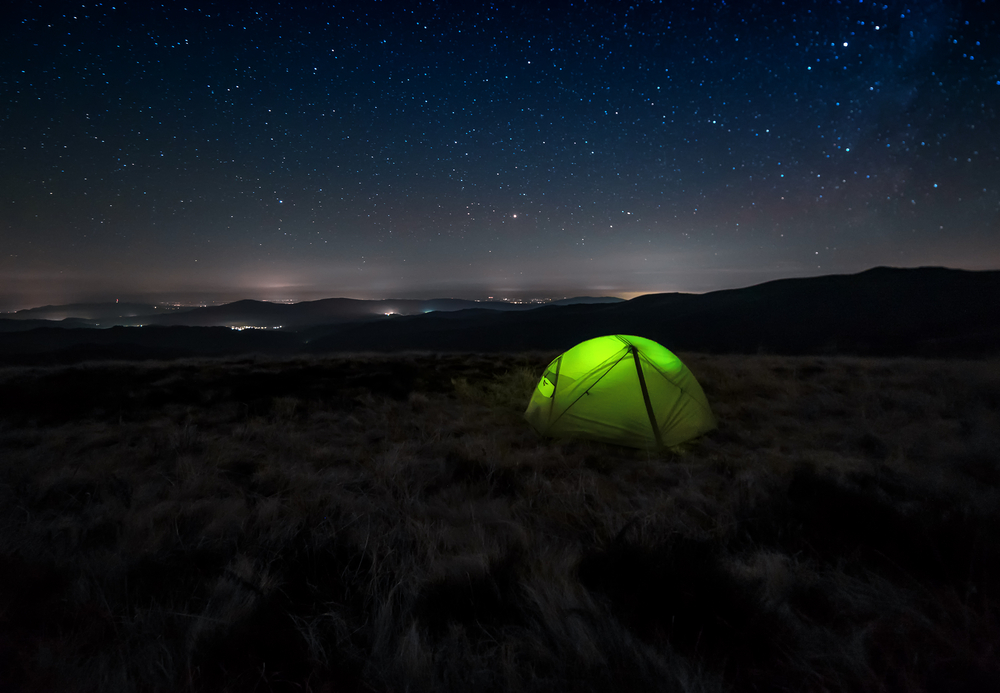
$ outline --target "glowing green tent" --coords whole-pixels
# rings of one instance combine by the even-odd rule
[[[558,438],[583,438],[643,449],[659,449],[679,444],[713,429],[716,422],[701,387],[691,372],[673,353],[654,341],[640,337],[623,335],[610,335],[584,341],[561,355],[548,365],[532,396],[524,416],[540,434]]]

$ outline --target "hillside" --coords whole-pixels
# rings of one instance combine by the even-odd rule
[[[962,693],[1000,689],[1000,459],[1000,371],[996,362],[683,354],[719,419],[719,428],[679,449],[656,454],[591,443],[540,439],[520,415],[549,354],[492,355],[430,354],[206,359],[0,369],[0,681],[5,692],[34,693],[72,691],[410,691],[415,693],[520,691]]]
[[[219,305],[196,307],[180,307],[167,305],[103,303],[95,304],[74,304],[27,309],[0,315],[0,331],[19,331],[37,326],[53,327],[176,326],[201,327],[235,327],[280,328],[298,330],[320,325],[375,320],[390,316],[482,309],[498,311],[525,311],[544,305],[606,304],[622,302],[621,298],[585,296],[561,299],[547,303],[494,300],[480,301],[446,298],[422,300],[412,299],[367,300],[343,298],[333,298],[293,303],[281,303],[247,299]]]
[[[165,315],[159,320],[215,326],[151,326],[105,330],[45,328],[8,332],[0,325],[0,362],[15,364],[69,362],[98,358],[135,359],[249,353],[287,354],[373,351],[514,352],[529,350],[564,350],[585,339],[606,334],[635,334],[658,341],[671,349],[718,353],[832,354],[941,357],[976,357],[1000,354],[1000,271],[967,271],[938,268],[897,269],[877,268],[857,274],[779,280],[745,288],[700,294],[652,294],[621,302],[578,302],[570,305],[518,306],[468,302],[475,308],[458,309],[463,303],[358,301],[335,299],[286,305],[247,301]],[[218,324],[239,328],[248,325],[267,329],[232,331]]]
[[[544,307],[519,315],[462,312],[451,315],[428,315],[368,325],[346,325],[310,343],[310,351],[398,350],[517,351],[528,349],[565,349],[590,337],[616,333],[642,335],[674,349],[726,353],[755,353],[759,351],[783,354],[838,353],[856,354],[946,356],[1000,353],[1000,271],[976,272],[938,268],[899,269],[877,268],[857,274],[779,280],[746,288],[699,294],[652,294],[618,304]]]

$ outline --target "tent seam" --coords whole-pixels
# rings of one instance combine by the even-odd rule
[[[625,354],[616,361],[595,381],[582,393],[568,405],[565,408],[548,426],[547,429],[551,429],[552,426],[584,396],[606,376],[616,366],[629,354],[629,350],[625,348]]]

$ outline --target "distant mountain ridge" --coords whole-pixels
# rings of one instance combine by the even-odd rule
[[[61,321],[67,319],[77,319],[91,321],[99,321],[120,318],[125,319],[152,314],[157,311],[166,309],[153,304],[131,303],[81,303],[61,305],[51,305],[19,310],[12,313],[0,313],[0,318],[10,320],[24,320],[28,319]]]
[[[394,315],[414,315],[437,311],[454,311],[479,307],[486,307],[496,310],[524,310],[537,307],[537,305],[496,302],[484,303],[458,299],[441,299],[423,300],[401,299],[367,300],[343,298],[331,298],[290,304],[273,303],[248,299],[218,306],[199,308],[180,314],[145,317],[147,324],[201,326],[247,326],[289,329],[302,329],[316,325],[375,320]]]
[[[318,325],[379,319],[393,315],[415,315],[438,311],[454,311],[474,309],[487,309],[501,311],[520,311],[534,309],[544,305],[570,305],[580,303],[616,303],[624,300],[616,297],[574,297],[546,303],[495,301],[480,301],[444,298],[424,300],[414,299],[382,299],[376,300],[333,298],[287,304],[246,299],[216,306],[177,308],[140,304],[76,304],[28,309],[5,315],[0,314],[0,331],[16,331],[17,327],[3,328],[2,323],[14,320],[41,319],[57,320],[82,319],[96,327],[156,325],[246,327],[301,329]]]
[[[906,269],[879,267],[856,274],[777,280],[745,288],[698,294],[651,294],[613,305],[546,306],[522,315],[424,316],[418,319],[402,318],[391,323],[341,326],[309,344],[310,351],[401,350],[518,351],[532,349],[563,350],[587,338],[608,334],[637,334],[660,342],[672,350],[749,353],[763,351],[783,354],[842,353],[885,355],[976,355],[1000,352],[1000,271],[968,271],[931,267]]]
[[[672,350],[716,353],[843,354],[895,356],[967,357],[1000,355],[1000,271],[969,271],[930,267],[907,269],[879,267],[856,274],[777,280],[745,288],[698,294],[652,294],[613,303],[550,304],[530,309],[493,310],[473,301],[474,308],[387,317],[346,298],[296,304],[299,314],[285,310],[291,306],[250,301],[166,316],[180,318],[254,320],[301,318],[304,327],[296,331],[227,329],[219,327],[149,327],[106,330],[46,328],[4,333],[0,328],[0,360],[11,363],[81,360],[88,358],[166,358],[204,354],[390,351],[400,350],[485,352],[565,349],[585,339],[606,334],[637,334],[657,341]],[[341,319],[322,323],[313,322],[338,301]],[[360,319],[349,319],[351,310],[367,310]]]

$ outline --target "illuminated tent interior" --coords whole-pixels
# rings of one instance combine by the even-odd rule
[[[713,429],[717,424],[702,389],[694,376],[678,357],[655,341],[636,336],[610,335],[584,341],[560,355],[547,366],[532,396],[524,415],[528,422],[542,435],[557,438],[581,438],[642,449],[656,450],[675,446]]]

